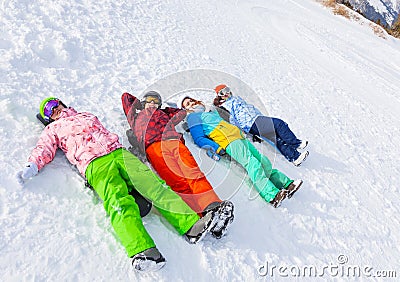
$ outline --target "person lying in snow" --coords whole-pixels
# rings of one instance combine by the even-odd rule
[[[153,203],[162,216],[190,243],[196,243],[217,224],[217,213],[211,212],[201,218],[174,192],[144,164],[135,156],[122,147],[116,134],[109,132],[92,113],[84,112],[78,112],[71,107],[67,108],[59,99],[51,97],[42,101],[40,108],[40,113],[43,119],[50,122],[43,131],[35,147],[32,151],[25,168],[17,173],[18,180],[21,185],[28,179],[36,175],[47,164],[52,161],[58,147],[64,152],[68,160],[74,165],[102,199],[104,208],[110,216],[112,226],[125,249],[128,256],[132,258],[133,269],[140,271],[152,271],[163,267],[166,261],[156,247],[155,243],[146,230],[143,224],[138,207],[129,191],[135,189],[142,195]]]
[[[260,196],[276,208],[280,205],[283,200],[287,198],[291,198],[296,191],[301,187],[302,180],[293,181],[277,169],[273,169],[271,163],[267,157],[263,155],[245,138],[243,133],[238,127],[227,122],[221,118],[217,111],[205,112],[205,106],[203,102],[192,98],[184,94],[178,101],[177,106],[184,109],[188,112],[187,121],[189,129],[195,144],[202,148],[212,149],[215,155],[225,154],[225,152],[245,168],[249,176]]]
[[[213,190],[213,188],[199,168],[197,163],[188,148],[185,146],[183,136],[175,130],[175,125],[181,122],[186,116],[186,111],[179,109],[168,107],[161,109],[162,101],[160,94],[154,91],[148,91],[143,97],[140,102],[136,97],[128,93],[124,93],[121,98],[124,112],[136,140],[132,142],[132,135],[129,139],[133,146],[140,146],[146,154],[147,158],[160,177],[195,211],[201,216],[205,215],[210,211],[216,212],[219,216],[219,220],[220,224],[211,231],[212,235],[217,238],[221,238],[234,218],[233,212],[234,206],[230,201],[222,201]]]
[[[293,163],[295,166],[299,166],[307,157],[310,153],[307,151],[299,152],[298,149],[304,149],[308,145],[308,141],[299,140],[296,136],[290,129],[287,123],[278,118],[264,116],[257,108],[243,100],[240,96],[233,96],[231,89],[223,83],[215,87],[215,91],[217,95],[214,99],[214,106],[222,108],[230,113],[229,121],[243,130],[244,132],[252,134],[254,136],[260,136],[269,139],[274,143],[281,153],[288,161]]]

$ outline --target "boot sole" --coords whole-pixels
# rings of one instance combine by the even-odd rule
[[[218,216],[217,212],[213,211],[210,211],[213,213],[212,217],[207,223],[207,225],[204,230],[199,237],[191,238],[185,237],[186,240],[191,244],[195,244],[202,240],[209,231],[217,224],[218,220]]]
[[[303,147],[300,147],[300,146],[296,149],[303,150],[306,148],[307,148],[309,142],[307,140],[306,143]]]
[[[288,198],[288,192],[286,192],[284,197],[282,197],[282,199],[280,201],[273,204],[271,205],[275,208],[277,208],[281,205],[282,201],[283,201]],[[285,190],[284,188],[283,190]]]
[[[220,210],[217,211],[217,216],[218,220],[215,225],[214,225],[210,231],[211,235],[217,239],[219,239],[226,233],[228,228],[233,221],[234,219],[234,213],[233,215],[234,208],[233,204],[230,202],[226,202],[224,206],[222,206]]]
[[[306,151],[306,153],[304,157],[301,161],[301,162],[297,164],[293,163],[293,165],[297,167],[301,165],[307,158],[309,155],[309,151]]]
[[[161,262],[157,263],[156,261],[152,260],[142,260],[137,266],[139,266],[140,269],[139,269],[134,266],[134,270],[140,272],[152,272],[157,271],[166,265],[166,261]]]
[[[290,199],[301,187],[303,183],[303,181],[301,181],[297,187],[293,190],[289,192],[287,198]]]

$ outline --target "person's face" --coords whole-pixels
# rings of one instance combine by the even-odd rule
[[[158,104],[153,101],[149,102],[145,102],[145,109],[154,108],[158,108],[159,104]]]
[[[189,113],[196,112],[204,112],[205,108],[205,106],[203,102],[189,97],[187,98],[185,98],[182,103],[182,107]]]
[[[56,120],[58,119],[62,111],[65,108],[60,102],[57,107],[53,108],[52,113],[50,117],[52,118],[50,119]]]
[[[53,100],[49,100],[44,107],[43,111],[44,117],[47,120],[51,119],[54,120],[58,119],[63,108],[64,109],[65,108],[62,104],[58,99],[51,99]]]
[[[158,108],[160,106],[161,102],[158,98],[158,97],[149,96],[145,98],[144,103],[144,108],[147,109],[154,108]]]
[[[222,98],[221,99],[225,100],[232,96],[232,93],[229,87],[227,85],[226,87],[222,89],[218,92],[218,96]]]
[[[195,105],[197,101],[189,97],[185,98],[182,102],[182,107],[187,110],[191,108]]]

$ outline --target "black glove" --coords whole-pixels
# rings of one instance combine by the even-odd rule
[[[182,127],[185,132],[189,132],[190,130],[187,122],[183,122],[182,125]]]
[[[255,135],[252,136],[252,141],[255,142],[261,143],[262,141],[262,140],[259,136]]]

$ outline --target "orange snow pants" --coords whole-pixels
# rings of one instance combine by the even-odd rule
[[[196,213],[201,214],[208,205],[215,202],[221,202],[221,199],[217,196],[212,187],[198,166],[197,163],[189,150],[181,141],[172,139],[170,140],[165,140],[153,143],[146,150],[147,157],[150,162],[161,178],[165,181]]]

